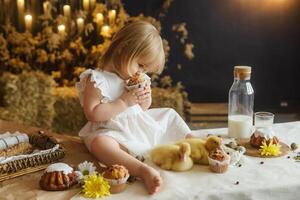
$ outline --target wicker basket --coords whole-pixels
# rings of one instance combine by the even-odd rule
[[[48,164],[55,162],[63,158],[65,155],[64,149],[60,146],[59,148],[54,151],[45,154],[39,155],[8,162],[3,164],[0,164],[0,181],[2,181],[19,176],[44,169],[48,166]],[[41,150],[51,149],[52,148],[56,145],[58,144],[56,140],[55,139],[44,134],[39,134],[41,135],[29,135],[29,142],[35,147]]]

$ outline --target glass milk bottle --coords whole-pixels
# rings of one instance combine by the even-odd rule
[[[229,94],[228,120],[228,133],[229,137],[236,138],[250,138],[252,133],[253,121],[253,113],[254,95],[254,91],[250,82],[251,72],[251,67],[247,66],[234,66],[234,81],[230,89]]]

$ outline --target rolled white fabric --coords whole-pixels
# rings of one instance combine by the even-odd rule
[[[29,138],[27,134],[22,133],[18,132],[13,133],[7,132],[5,133],[0,135],[0,150],[2,150],[10,147],[19,143],[25,142],[29,142]]]

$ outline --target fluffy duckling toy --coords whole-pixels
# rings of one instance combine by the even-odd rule
[[[191,169],[193,165],[193,162],[191,158],[190,159],[191,149],[190,144],[185,142],[182,142],[182,143],[178,145],[172,144],[162,145],[154,148],[151,152],[151,158],[153,162],[161,168],[166,170],[181,171],[185,171]]]
[[[206,139],[208,140],[199,139],[201,138],[190,138],[180,141],[175,144],[180,145],[183,143],[189,143],[191,148],[191,154],[190,156],[195,164],[199,164],[208,165],[208,158],[209,152],[210,152],[215,149],[220,147],[222,143],[222,139],[216,136],[210,136]]]

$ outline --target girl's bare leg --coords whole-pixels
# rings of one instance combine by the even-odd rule
[[[92,153],[98,160],[106,165],[120,164],[126,167],[131,175],[138,177],[142,179],[149,193],[149,194],[153,194],[157,192],[161,188],[162,184],[162,179],[158,171],[142,162],[138,160],[129,154],[126,148],[122,147],[119,143],[112,138],[108,136],[99,136],[94,139],[91,145],[91,149]]]

